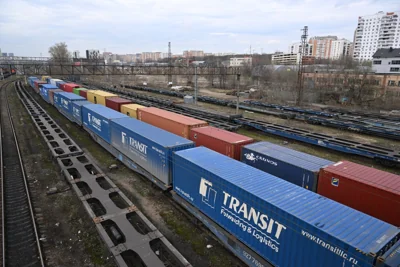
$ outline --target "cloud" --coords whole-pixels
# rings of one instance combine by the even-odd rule
[[[184,50],[197,49],[209,52],[223,52],[228,51],[241,52],[251,46],[264,52],[285,51],[293,40],[300,40],[300,29],[308,24],[310,36],[334,34],[352,40],[358,16],[377,13],[385,6],[386,11],[400,10],[398,0],[235,0],[204,0],[200,2],[191,0],[148,0],[144,1],[134,0],[61,0],[57,1],[45,0],[14,0],[12,1],[3,1],[0,11],[0,47],[3,52],[13,52],[17,55],[32,56],[47,55],[48,48],[56,42],[65,41],[71,51],[80,50],[82,55],[85,49],[104,49],[116,53],[132,53],[146,51],[167,51],[167,44],[171,40],[173,53],[180,53]]]

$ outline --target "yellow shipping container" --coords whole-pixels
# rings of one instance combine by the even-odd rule
[[[121,113],[125,114],[133,118],[137,119],[137,109],[142,108],[146,108],[146,107],[141,105],[135,104],[125,104],[121,106]]]
[[[87,91],[87,100],[91,102],[96,104],[100,104],[104,106],[106,106],[106,98],[113,97],[117,97],[117,95],[103,91],[99,90],[91,90]]]
[[[41,80],[44,81],[46,81],[46,78],[51,78],[51,76],[42,76]]]

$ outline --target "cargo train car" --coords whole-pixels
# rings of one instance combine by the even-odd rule
[[[171,164],[168,179],[168,183],[172,182],[174,199],[208,227],[229,249],[250,266],[365,266],[398,267],[400,263],[400,239],[399,229],[386,223],[307,190],[294,185],[272,175],[203,147],[194,148],[194,143],[188,140],[134,119],[103,106],[90,104],[85,101],[72,102],[81,104],[81,116],[85,130],[89,132],[95,140],[130,168],[142,174],[159,186],[167,180],[162,181],[147,171],[162,170],[160,163]],[[168,152],[148,141],[158,142],[168,135],[178,139],[172,139],[172,145],[183,141],[182,149],[171,150]],[[144,164],[140,165],[136,162],[145,158],[144,151],[148,152],[151,144],[152,153],[159,152],[159,157],[149,158],[147,162],[151,167],[143,168]],[[170,159],[160,156],[170,154]],[[102,125],[108,125],[103,130]],[[99,113],[103,114],[98,118]],[[168,149],[168,145],[163,146]]]

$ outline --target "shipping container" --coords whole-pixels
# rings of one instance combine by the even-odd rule
[[[126,104],[121,106],[121,113],[123,113],[133,118],[137,119],[137,110],[140,109],[146,108],[147,107],[137,104]]]
[[[47,78],[52,78],[49,76],[42,76],[41,79],[41,81],[45,81],[45,83]]]
[[[73,91],[73,93],[79,96],[80,95],[80,91],[82,90],[86,91],[89,89],[83,88],[74,88]]]
[[[86,99],[73,93],[59,92],[58,92],[54,94],[54,105],[60,112],[66,116],[69,120],[74,121],[73,114],[73,109],[72,104],[73,102],[86,101]]]
[[[49,100],[52,105],[54,105],[54,94],[58,92],[64,92],[63,90],[59,89],[52,89],[54,90],[50,90],[48,91],[49,95]]]
[[[79,95],[87,99],[87,92],[90,90],[80,90],[79,93]]]
[[[130,100],[119,97],[109,97],[111,98],[106,98],[106,106],[119,112],[121,112],[121,106],[123,105],[130,104],[133,102]]]
[[[193,128],[208,126],[207,122],[171,112],[156,108],[152,107],[149,107],[144,109],[138,109],[137,113],[138,119],[147,123],[165,130],[183,137],[189,139],[190,130]]]
[[[55,90],[59,89],[55,86],[50,84],[41,84],[40,87],[40,94],[42,97],[46,102],[51,103],[50,100],[49,90]]]
[[[46,83],[51,84],[50,81],[52,78],[50,77],[48,77],[45,79]]]
[[[40,92],[40,85],[43,84],[48,84],[44,81],[39,80],[35,80],[33,81],[34,85],[33,89],[38,93]]]
[[[61,89],[65,91],[66,92],[73,93],[73,89],[76,88],[80,88],[81,86],[74,83],[64,83],[66,84],[61,84]]]
[[[50,82],[49,83],[58,87],[57,84],[57,82],[63,81],[59,79],[50,79]]]
[[[85,127],[101,138],[109,144],[111,143],[111,136],[110,121],[113,119],[122,118],[126,118],[127,116],[121,113],[115,111],[104,106],[97,104],[92,104],[88,105],[85,105],[81,107],[83,127]]]
[[[377,259],[383,260],[390,255],[386,254],[391,248],[400,249],[400,229],[363,213],[331,200],[262,171],[203,147],[198,147],[175,152],[173,158],[173,187],[176,193],[257,253],[275,266],[288,267],[298,266],[317,267],[336,267],[373,266]],[[400,264],[400,256],[398,252],[395,258],[390,259]]]
[[[31,87],[34,89],[34,81],[36,80],[40,80],[36,77],[33,76],[29,77],[28,76],[27,82],[30,86]]]
[[[315,192],[317,191],[318,176],[321,169],[322,168],[335,163],[334,162],[321,158],[268,142],[258,142],[253,144],[247,145],[242,148],[241,157],[241,161],[246,164],[283,179],[297,185]]]
[[[235,133],[220,129],[210,126],[205,126],[207,127],[193,128],[190,132],[190,137],[189,139],[195,142],[197,146],[204,146],[215,151],[235,159],[240,160],[241,149],[243,145],[249,144],[255,141],[251,138]]]
[[[106,106],[106,98],[113,97],[117,97],[117,95],[103,91],[99,90],[91,90],[87,91],[87,100],[91,102],[96,104],[100,104],[104,106]]]
[[[322,195],[353,208],[380,219],[396,226],[400,226],[400,176],[347,161],[340,161],[321,170],[319,178],[318,188],[317,192]]]
[[[91,104],[93,104],[85,99],[84,101],[76,101],[72,102],[72,106],[73,114],[72,112],[73,118],[73,119],[78,125],[82,126],[83,122],[82,121],[82,106]]]
[[[59,89],[62,89],[62,85],[66,83],[67,82],[60,80],[62,81],[58,81],[57,80],[56,85]]]
[[[191,141],[135,119],[127,117],[125,118],[115,119],[111,121],[111,136],[112,146],[165,184],[170,186],[172,178],[171,176],[172,156],[172,152],[194,147],[196,145]]]

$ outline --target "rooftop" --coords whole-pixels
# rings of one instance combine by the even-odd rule
[[[373,56],[373,58],[389,58],[400,57],[400,48],[380,48],[382,49],[378,49]]]

